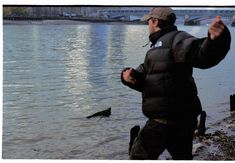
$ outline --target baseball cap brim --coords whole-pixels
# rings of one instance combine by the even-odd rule
[[[141,21],[145,21],[149,20],[152,16],[153,15],[148,14],[146,15],[145,15],[139,20]]]

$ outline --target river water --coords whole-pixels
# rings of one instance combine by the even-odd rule
[[[135,125],[143,126],[146,120],[141,111],[141,94],[122,85],[120,81],[120,71],[127,66],[136,67],[143,62],[145,54],[149,47],[142,47],[148,40],[148,27],[143,25],[91,24],[78,25],[3,25],[3,126],[2,157],[8,159],[109,159],[113,160],[128,159],[129,129]],[[229,95],[235,93],[235,58],[233,54],[235,50],[233,42],[231,49],[227,57],[216,67],[206,70],[194,69],[194,75],[203,107],[207,112],[207,126],[229,115]],[[207,36],[207,26],[178,26],[179,30],[184,30],[198,37]],[[101,118],[87,119],[86,116],[105,109],[112,106],[112,115],[108,118]],[[235,28],[229,27],[233,38],[235,32]]]

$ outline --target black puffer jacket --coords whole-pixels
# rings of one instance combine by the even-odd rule
[[[189,119],[198,115],[201,111],[201,106],[200,101],[197,95],[197,90],[196,85],[192,76],[193,72],[193,67],[204,69],[214,66],[222,60],[230,49],[231,37],[227,27],[221,36],[217,40],[213,41],[209,37],[200,39],[196,38],[185,32],[177,31],[176,27],[170,27],[150,35],[150,39],[152,43],[152,48],[147,52],[144,63],[135,69],[133,76],[137,79],[137,83],[133,84],[124,81],[121,74],[122,83],[133,89],[140,91],[142,94],[143,99],[142,104],[142,109],[145,116],[149,118],[163,118],[169,120],[182,120]]]

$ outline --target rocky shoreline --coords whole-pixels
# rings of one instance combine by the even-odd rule
[[[194,140],[193,150],[194,160],[235,160],[235,112],[231,112],[231,115],[216,123],[210,126],[210,131],[203,136],[197,137]]]
[[[216,161],[235,160],[235,111],[231,112],[230,116],[227,117],[211,125],[208,125],[207,130],[204,136],[197,136],[195,135],[193,142],[193,160],[205,160],[210,161],[208,160]],[[172,160],[171,156],[170,155],[166,150],[161,157],[160,155],[160,160]]]

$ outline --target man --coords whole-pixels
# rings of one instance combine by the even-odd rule
[[[149,32],[149,39],[152,43],[151,48],[147,53],[143,64],[141,64],[137,69],[127,68],[122,71],[121,77],[123,84],[142,93],[142,108],[143,114],[149,119],[135,140],[130,153],[130,159],[158,159],[159,156],[166,148],[174,160],[189,160],[193,158],[192,153],[192,147],[193,135],[197,125],[197,116],[202,112],[201,104],[197,94],[197,90],[196,85],[192,76],[193,72],[193,67],[197,68],[206,69],[217,65],[226,55],[230,48],[231,38],[229,31],[219,16],[215,17],[208,29],[208,37],[200,39],[196,38],[185,32],[176,30],[178,28],[174,25],[176,18],[174,12],[171,8],[165,7],[160,8],[154,8],[140,20],[148,22]]]

